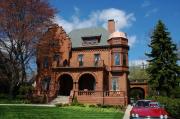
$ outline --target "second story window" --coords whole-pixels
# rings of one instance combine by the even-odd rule
[[[118,53],[114,53],[114,65],[120,65],[120,53],[116,52]]]
[[[54,54],[53,60],[59,62],[59,58],[60,58],[59,54]]]
[[[48,68],[49,66],[49,64],[48,57],[45,57],[43,63],[43,68]]]
[[[53,66],[57,67],[58,66],[59,66],[60,61],[60,57],[58,53],[55,53],[53,57]]]
[[[127,66],[127,57],[125,53],[123,55],[123,66]]]
[[[78,57],[79,66],[83,66],[83,54],[79,54]]]
[[[97,66],[98,66],[98,62],[100,61],[100,54],[94,54],[94,65]]]

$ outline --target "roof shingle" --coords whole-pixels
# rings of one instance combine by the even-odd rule
[[[68,34],[71,39],[72,44],[72,48],[81,47],[88,47],[86,46],[83,46],[82,44],[82,40],[83,42],[82,37],[98,36],[101,36],[100,42],[98,44],[94,45],[91,45],[94,46],[98,46],[107,45],[107,41],[109,36],[109,34],[107,30],[101,27],[96,27],[98,28],[89,28],[77,29],[72,31]],[[89,47],[91,47],[92,46],[88,46]]]

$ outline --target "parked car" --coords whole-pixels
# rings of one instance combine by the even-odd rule
[[[161,105],[157,102],[152,100],[138,100],[133,106],[132,110],[130,112],[130,118],[133,119],[167,119],[169,115],[165,109],[163,108],[165,107],[159,106]]]

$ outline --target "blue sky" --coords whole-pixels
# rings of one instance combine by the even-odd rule
[[[67,32],[71,31],[73,29],[89,27],[95,27],[99,26],[106,27],[107,21],[109,19],[115,19],[118,31],[126,32],[128,36],[129,40],[130,49],[129,54],[129,58],[131,62],[138,62],[146,59],[145,52],[149,52],[150,50],[147,45],[150,41],[150,34],[159,19],[160,19],[165,23],[168,30],[171,34],[174,43],[180,44],[180,0],[50,0],[50,4],[57,9],[58,13],[56,15],[55,22],[63,26]]]

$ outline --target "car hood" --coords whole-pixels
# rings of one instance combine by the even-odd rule
[[[157,107],[152,107],[154,108],[149,107],[145,108],[147,107],[137,107],[139,108],[134,107],[131,112],[132,115],[132,113],[137,114],[141,117],[147,117],[145,116],[155,117],[159,117],[161,115],[167,115],[167,113],[163,108]]]

